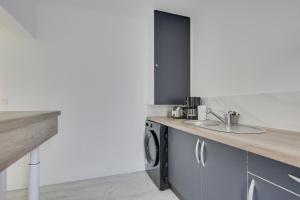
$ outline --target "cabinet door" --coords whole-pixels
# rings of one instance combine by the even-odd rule
[[[205,141],[203,157],[205,165],[203,172],[203,200],[246,200],[247,194],[247,152],[219,143],[207,140]]]
[[[251,175],[250,174],[248,179],[249,181],[249,199],[247,200],[299,200],[300,196],[298,196],[286,190],[281,187],[276,186],[276,185],[258,178]],[[250,189],[252,184],[253,184],[253,190]]]
[[[195,156],[195,149],[198,137],[192,135],[178,130],[177,129],[169,128],[169,155],[169,181],[171,185],[171,188],[178,197],[182,200],[201,200],[201,171],[202,169]]]
[[[155,11],[155,57],[154,92],[154,103],[159,105],[168,104],[183,104],[185,97],[190,96],[190,18],[159,11]]]
[[[296,179],[300,177],[300,169],[296,167],[279,162],[274,160],[257,155],[256,154],[248,153],[248,172],[249,172],[272,182],[298,194],[300,194],[300,183],[296,180],[292,178],[296,178]]]

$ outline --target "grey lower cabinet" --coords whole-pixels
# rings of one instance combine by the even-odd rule
[[[248,200],[299,200],[300,198],[300,197],[294,194],[275,184],[273,184],[255,176],[249,174],[248,180],[249,180],[249,196]]]
[[[277,161],[254,154],[248,152],[248,170],[249,200],[300,200],[300,169],[296,167],[285,164]]]
[[[247,196],[247,154],[246,152],[223,144],[208,140],[205,140],[204,163],[205,163],[203,175],[203,200],[246,200]]]
[[[255,176],[260,177],[269,181],[284,188],[288,189],[288,190],[300,195],[300,181],[296,181],[300,179],[300,169],[296,167],[279,162],[274,160],[257,155],[256,154],[248,153],[248,171],[250,174],[254,174]]]
[[[216,142],[209,140],[169,127],[169,150],[168,154],[169,158],[169,180],[171,188],[178,197],[182,200],[276,200],[300,200],[300,169],[289,165],[247,152]]]
[[[178,197],[182,200],[246,200],[247,194],[247,156],[246,152],[215,142],[195,136],[173,128],[169,128],[169,179],[172,189]]]
[[[201,191],[201,175],[203,170],[197,161],[195,154],[195,148],[197,143],[198,137],[190,134],[186,134],[181,131],[169,127],[168,130],[169,137],[168,140],[168,145],[169,151],[168,155],[169,169],[169,180],[171,188],[178,197],[182,200],[200,200],[202,192]]]

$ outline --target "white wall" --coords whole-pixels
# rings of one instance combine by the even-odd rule
[[[193,94],[203,96],[217,96],[247,94],[252,94],[264,92],[273,92],[296,91],[300,89],[299,69],[300,61],[300,22],[299,24],[300,16],[299,12],[300,6],[300,2],[296,0],[256,0],[252,1],[248,0],[229,0],[225,1],[219,0],[205,1],[199,10],[198,15],[194,20],[195,24],[194,39],[194,48],[195,52],[194,57],[193,80]]]
[[[188,15],[195,7],[192,0],[186,4],[179,0],[149,1],[131,0],[130,3],[118,0],[56,0],[46,0],[39,3],[37,9],[37,26],[36,39],[19,38],[1,29],[0,36],[0,71],[5,76],[0,82],[0,99],[4,99],[0,108],[4,110],[63,110],[59,122],[59,134],[41,147],[41,181],[43,185],[91,178],[144,170],[143,145],[144,123],[147,113],[147,108],[149,93],[149,71],[153,70],[153,9],[155,8]],[[10,190],[27,187],[27,166],[28,158],[26,157],[8,169],[8,186]]]
[[[5,10],[6,11],[1,11],[0,15],[2,19],[5,15],[1,15],[4,12],[6,12],[16,19],[16,20],[24,29],[30,33],[30,34],[35,35],[36,27],[36,0],[0,0],[0,9],[2,6]],[[9,16],[5,16],[6,20],[0,19],[0,23],[5,23],[11,29],[13,29],[13,33],[17,31],[19,35],[21,35],[19,33],[24,34],[24,31],[21,33],[20,28],[15,27],[19,25],[12,25],[12,23],[15,23],[10,19],[6,19],[10,17]]]
[[[2,108],[3,104],[3,99],[5,95],[4,76],[5,78],[4,71],[4,63],[5,65],[4,58],[5,49],[4,45],[1,45],[0,46],[0,98],[1,96],[0,101],[0,109],[4,109]],[[2,43],[3,41],[2,39],[3,33],[5,30],[0,24],[0,32],[1,36],[0,38],[1,44],[4,44]]]
[[[300,117],[300,106],[299,102],[300,92],[300,81],[299,77],[300,71],[300,16],[299,12],[300,2],[296,0],[269,0],[251,1],[229,0],[225,1],[219,0],[212,0],[203,3],[197,17],[194,18],[195,27],[194,34],[194,58],[192,90],[192,95],[204,97],[204,102],[217,111],[236,110],[241,113],[241,122],[249,124],[300,131],[300,125],[298,121]]]

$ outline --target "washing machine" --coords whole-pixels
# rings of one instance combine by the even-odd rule
[[[157,187],[161,190],[165,190],[165,189],[169,188],[168,175],[168,129],[166,126],[147,120],[145,124],[144,145],[145,161],[145,165],[146,171],[149,176]]]

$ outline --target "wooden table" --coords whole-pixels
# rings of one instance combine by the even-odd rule
[[[60,111],[36,112],[13,112],[0,112],[0,183],[0,200],[5,200],[6,196],[6,170],[8,167],[27,154],[30,153],[29,189],[29,200],[39,200],[39,166],[40,164],[38,147],[46,141],[58,133],[58,117],[61,113]]]

